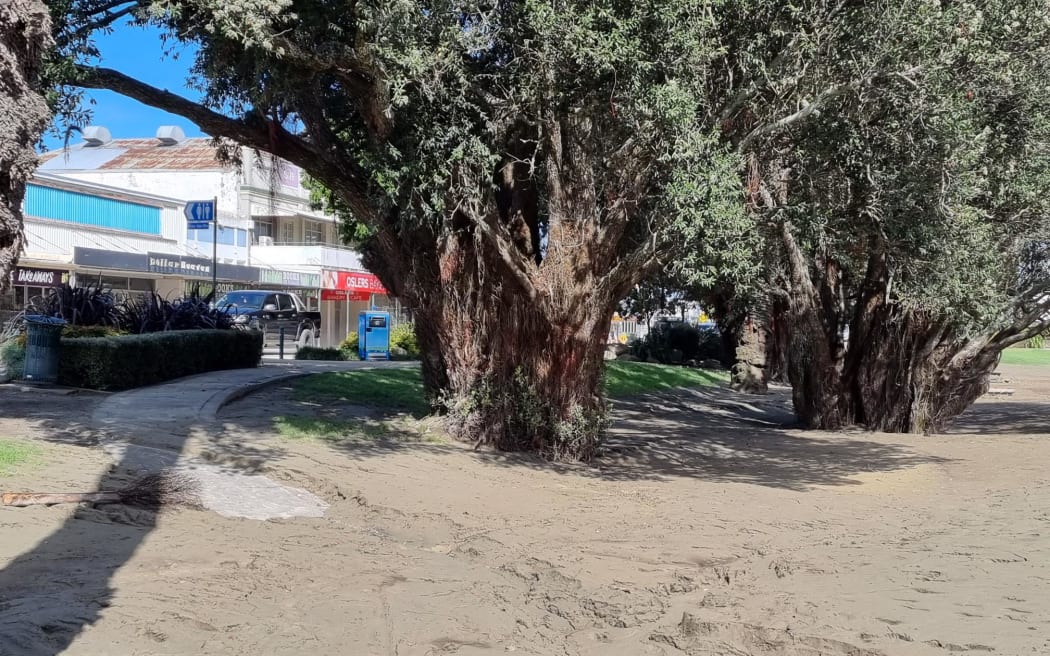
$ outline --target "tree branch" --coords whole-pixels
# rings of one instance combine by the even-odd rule
[[[211,136],[229,138],[243,145],[269,153],[300,166],[339,195],[358,219],[378,226],[380,218],[367,198],[367,177],[352,160],[345,158],[334,158],[301,137],[290,133],[279,124],[256,112],[250,112],[241,118],[232,118],[173,93],[152,86],[112,69],[77,66],[77,79],[69,81],[70,86],[110,90],[143,103],[181,116],[191,121]]]
[[[737,148],[738,152],[745,152],[752,143],[758,139],[783,131],[795,124],[803,121],[824,107],[835,98],[874,84],[878,80],[888,78],[902,78],[915,85],[908,77],[922,71],[922,66],[916,66],[905,70],[890,73],[880,72],[860,79],[833,86],[820,93],[814,100],[795,112],[770,123],[765,124],[755,128],[741,140]]]
[[[494,248],[497,254],[509,273],[514,277],[528,297],[530,301],[535,302],[539,297],[539,291],[536,287],[519,260],[515,259],[512,245],[498,233],[487,221],[464,208],[458,208],[460,212],[467,216]]]
[[[372,131],[375,138],[379,141],[386,140],[393,128],[393,121],[384,104],[385,94],[380,86],[376,84],[377,75],[359,60],[352,57],[324,57],[304,49],[287,37],[276,36],[273,43],[283,50],[283,57],[293,60],[308,70],[318,73],[330,73],[340,80],[349,91],[360,113]]]
[[[88,37],[91,33],[108,27],[121,18],[130,14],[141,7],[140,1],[136,0],[129,5],[115,12],[108,11],[130,0],[120,0],[109,3],[96,11],[102,15],[89,22],[78,27],[70,33],[59,36],[56,40],[57,47],[63,47],[77,39]]]

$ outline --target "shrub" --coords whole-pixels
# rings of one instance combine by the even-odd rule
[[[338,348],[342,355],[344,360],[351,361],[356,361],[360,360],[359,351],[359,343],[358,345],[359,336],[358,332],[354,331],[347,334],[346,338],[342,341]]]
[[[300,347],[296,352],[294,359],[299,360],[341,361],[347,360],[344,350],[337,348]]]
[[[35,300],[26,312],[62,318],[74,326],[103,326],[115,328],[126,333],[138,334],[174,330],[205,329],[223,329],[232,327],[232,317],[221,309],[209,307],[214,295],[201,296],[196,289],[187,297],[169,301],[154,293],[143,294],[127,299],[119,300],[109,291],[99,287],[72,287],[65,284],[48,297]],[[108,336],[103,334],[83,336]]]
[[[690,324],[673,322],[660,322],[644,337],[631,343],[630,348],[631,354],[643,360],[648,359],[667,364],[679,364],[683,361],[713,359],[722,360],[724,356],[722,340],[718,331],[710,328],[699,328]]]
[[[390,339],[390,345],[391,349],[398,348],[404,350],[408,357],[413,358],[419,358],[421,353],[418,341],[413,324],[404,323],[397,326],[391,330]]]
[[[262,334],[254,331],[222,330],[187,330],[135,335],[87,338],[62,338],[58,383],[62,385],[111,391],[150,385],[181,377],[217,370],[256,367],[262,356]]]
[[[68,325],[62,329],[62,338],[110,337],[128,334],[120,329],[108,326],[90,326]]]
[[[109,290],[94,286],[74,287],[64,284],[46,297],[35,299],[28,306],[26,314],[38,314],[65,319],[69,324],[83,326],[120,326],[121,308],[115,296]]]
[[[1045,348],[1046,344],[1046,337],[1042,334],[1038,334],[1028,339],[1025,343],[1025,347],[1035,349],[1041,349]]]
[[[187,297],[169,301],[154,293],[145,294],[135,298],[129,299],[120,304],[118,324],[128,332],[137,334],[176,330],[209,329],[226,329],[232,327],[232,317],[222,309],[209,307],[212,295],[202,297],[194,293]]]
[[[0,344],[0,368],[4,368],[4,374],[0,379],[17,379],[22,377],[24,366],[26,347],[24,336],[23,334],[20,339],[12,339]]]
[[[340,350],[351,350],[357,353],[359,345],[359,335],[357,331],[355,331],[347,334],[346,338],[342,342],[339,347]]]

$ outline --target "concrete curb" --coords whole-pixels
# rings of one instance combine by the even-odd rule
[[[270,386],[290,380],[318,374],[329,373],[329,371],[300,371],[279,372],[263,380],[258,380],[212,396],[201,408],[197,415],[198,420],[215,420],[219,411],[227,405],[241,399],[250,394]],[[377,366],[371,366],[367,364],[349,369],[331,371],[363,371],[389,369],[412,368],[415,362],[389,363]]]
[[[219,411],[227,405],[241,399],[250,394],[275,384],[285,381],[312,375],[317,372],[300,371],[296,372],[284,372],[265,379],[253,382],[212,396],[204,405],[198,413],[198,419],[209,420],[215,420]]]

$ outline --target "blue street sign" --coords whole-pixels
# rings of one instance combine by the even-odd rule
[[[211,228],[211,223],[206,221],[197,222],[195,221],[191,221],[187,224],[189,230],[202,230]]]
[[[209,222],[215,220],[215,202],[210,199],[205,201],[188,201],[184,209],[184,214],[189,221],[196,222]]]

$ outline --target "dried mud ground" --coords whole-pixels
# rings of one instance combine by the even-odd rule
[[[152,513],[69,507],[0,508],[0,655],[48,654],[391,655],[485,654],[866,656],[873,654],[1050,654],[1050,367],[1003,367],[1001,386],[1015,389],[1011,397],[982,399],[948,435],[924,437],[861,433],[829,434],[792,430],[785,394],[743,398],[721,389],[688,390],[616,403],[613,439],[596,466],[549,466],[525,457],[471,451],[407,420],[364,426],[358,438],[328,442],[283,439],[274,432],[272,415],[325,416],[360,422],[369,412],[360,408],[326,408],[293,401],[288,388],[272,387],[227,407],[196,443],[199,455],[317,493],[332,505],[323,518],[258,522],[185,508]],[[6,476],[2,488],[90,489],[111,464],[78,421],[96,401],[92,396],[48,397],[0,391],[0,435],[31,437],[42,445],[36,462]]]

